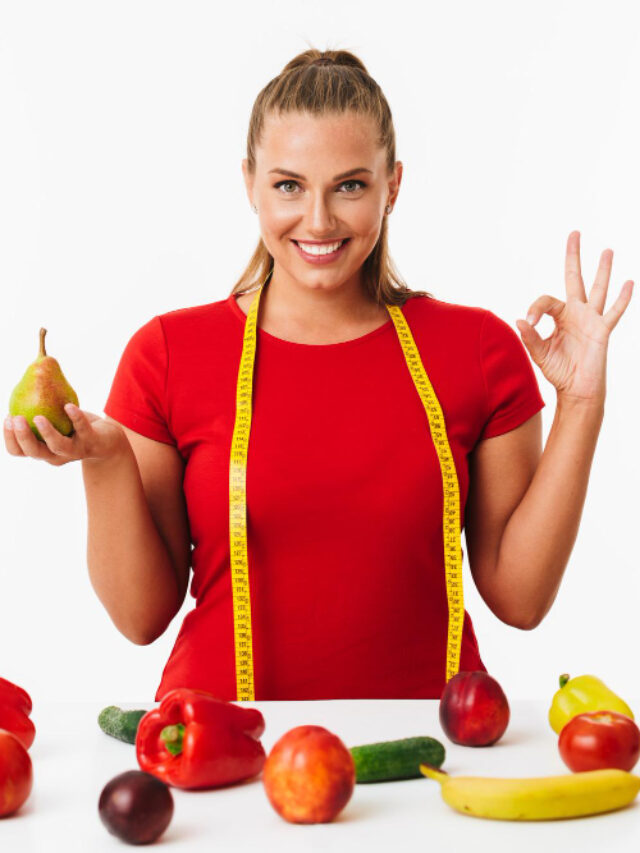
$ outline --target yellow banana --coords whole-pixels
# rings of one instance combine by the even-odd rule
[[[519,778],[498,778],[461,776],[455,777],[426,764],[420,764],[420,771],[426,776],[440,782],[442,797],[448,805],[460,812],[478,817],[505,820],[548,820],[584,816],[610,811],[624,807],[634,800],[640,790],[640,776],[617,769],[602,769],[549,777]]]

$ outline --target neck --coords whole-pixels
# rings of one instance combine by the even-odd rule
[[[326,330],[358,328],[362,324],[387,314],[385,307],[377,304],[365,290],[359,273],[349,280],[337,286],[311,285],[302,284],[292,279],[276,266],[261,295],[261,315],[266,326],[288,327],[302,332],[312,330],[317,333]]]

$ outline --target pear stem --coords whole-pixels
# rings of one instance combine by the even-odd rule
[[[44,328],[40,328],[39,337],[40,335],[40,340],[39,357],[46,357],[45,345],[44,341],[47,330]]]

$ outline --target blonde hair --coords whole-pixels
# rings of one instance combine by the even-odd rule
[[[256,165],[256,149],[260,142],[266,116],[270,113],[307,112],[314,115],[341,114],[350,111],[373,118],[378,134],[378,145],[386,149],[387,174],[391,175],[395,165],[395,135],[390,108],[379,86],[368,73],[362,61],[349,51],[308,49],[288,62],[279,75],[271,80],[257,96],[250,118],[247,141],[247,157],[249,174],[254,174]],[[378,240],[363,264],[363,282],[367,291],[378,304],[403,305],[410,297],[421,296],[434,297],[428,292],[411,290],[401,278],[389,254],[387,217],[384,215]],[[273,259],[261,237],[249,262],[232,290],[234,294],[255,289],[266,281],[273,269]]]

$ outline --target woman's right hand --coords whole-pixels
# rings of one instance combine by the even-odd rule
[[[71,436],[65,436],[56,429],[46,417],[36,416],[33,421],[44,441],[40,441],[35,435],[24,416],[14,416],[10,418],[14,428],[8,428],[6,419],[4,426],[4,438],[7,451],[14,456],[25,456],[42,460],[54,466],[60,466],[75,460],[103,460],[118,456],[129,446],[127,438],[122,428],[90,412],[86,412],[68,403],[64,408],[73,425],[74,431]]]

